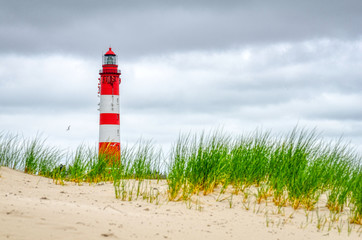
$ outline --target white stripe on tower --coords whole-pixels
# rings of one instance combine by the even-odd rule
[[[101,95],[100,98],[100,113],[119,113],[119,95]]]
[[[99,140],[99,142],[115,142],[119,143],[120,141],[119,125],[103,124],[104,125],[100,125]]]

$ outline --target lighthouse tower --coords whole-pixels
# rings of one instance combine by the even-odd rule
[[[120,75],[121,74],[117,64],[117,57],[110,47],[108,52],[107,51],[103,57],[102,69],[99,72],[100,76],[98,85],[100,97],[100,115],[99,138],[99,154],[104,153],[111,154],[119,158],[120,154],[120,129],[119,106],[119,86],[121,82]]]

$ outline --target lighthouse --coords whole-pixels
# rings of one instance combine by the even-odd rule
[[[121,74],[120,70],[118,70],[117,57],[110,47],[109,50],[104,54],[102,64],[102,68],[99,72],[98,92],[100,97],[99,109],[100,113],[99,138],[99,154],[110,154],[115,157],[119,159],[120,153],[120,132],[119,101],[119,86],[121,82],[120,76]]]

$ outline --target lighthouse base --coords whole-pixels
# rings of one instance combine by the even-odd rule
[[[114,163],[115,162],[119,162],[120,160],[120,143],[114,142],[100,142],[99,145],[99,156],[101,157],[105,157],[110,164]]]

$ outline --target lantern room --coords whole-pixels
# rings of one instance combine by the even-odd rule
[[[109,52],[108,50],[103,57],[103,65],[117,65],[117,57],[115,53],[113,52],[111,48],[109,48]]]

